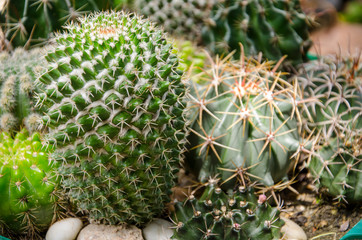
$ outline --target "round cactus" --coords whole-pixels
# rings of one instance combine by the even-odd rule
[[[49,142],[58,145],[53,157],[62,164],[58,173],[61,177],[66,193],[81,213],[87,214],[91,220],[108,223],[130,222],[140,225],[148,221],[158,214],[162,213],[174,185],[175,175],[184,150],[185,136],[184,103],[185,87],[181,78],[183,73],[177,70],[178,58],[173,52],[172,44],[168,43],[163,32],[154,27],[151,23],[135,15],[121,12],[96,13],[80,19],[80,23],[67,26],[68,32],[56,36],[57,45],[54,51],[49,52],[46,57],[49,63],[48,70],[38,79],[46,85],[46,91],[39,95],[39,103],[49,109],[43,120],[50,128]]]
[[[42,239],[39,234],[48,228],[59,212],[59,201],[56,192],[57,183],[54,172],[55,167],[53,163],[49,160],[48,155],[52,150],[44,146],[39,133],[35,133],[29,137],[28,132],[22,129],[13,139],[9,133],[4,132],[0,133],[0,194],[1,198],[0,205],[0,225],[3,224],[1,234],[17,235],[18,236],[22,235],[27,237],[27,239]]]
[[[225,181],[238,172],[246,170],[256,180],[270,186],[282,180],[287,178],[287,174],[294,162],[291,158],[298,151],[300,144],[297,128],[296,114],[299,104],[304,104],[295,88],[281,78],[282,73],[276,71],[278,65],[274,66],[269,62],[258,63],[251,60],[230,61],[230,54],[227,58],[221,59],[217,58],[212,63],[211,67],[204,69],[204,78],[195,84],[194,90],[190,96],[190,108],[194,110],[195,119],[191,131],[189,140],[192,151],[186,159],[186,166],[197,175],[202,182],[206,181],[209,176],[221,173],[221,179]]]
[[[39,122],[40,116],[38,112],[35,108],[36,101],[35,94],[39,90],[39,86],[35,85],[36,73],[40,71],[45,61],[42,56],[42,52],[46,51],[46,49],[38,48],[28,51],[18,48],[11,55],[4,51],[0,55],[0,130],[9,131],[18,130],[24,126],[30,133],[36,131],[39,126]]]
[[[175,207],[176,211],[172,219],[175,225],[175,229],[174,234],[171,239],[205,239],[236,240],[240,239],[265,240],[280,239],[281,235],[281,228],[284,223],[279,217],[280,212],[278,208],[272,207],[266,202],[267,198],[263,194],[258,197],[253,193],[252,188],[240,186],[237,191],[230,194],[224,193],[218,185],[218,179],[210,179],[205,185],[206,187],[201,197],[198,200],[194,195],[194,191],[190,194],[185,202],[176,202]]]

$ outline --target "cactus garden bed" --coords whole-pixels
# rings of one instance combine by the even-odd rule
[[[78,1],[60,0],[35,2],[8,0],[0,4],[0,234],[13,239],[43,239],[50,225],[61,219],[74,216],[80,230],[82,222],[115,226],[127,224],[142,229],[155,218],[164,218],[171,222],[171,240],[224,239],[233,240],[248,239],[255,240],[294,239],[285,228],[292,220],[301,226],[310,239],[338,239],[362,217],[362,67],[361,52],[315,57],[314,61],[307,57],[312,44],[309,34],[311,20],[302,10],[299,0],[230,0],[222,1],[166,0]]]

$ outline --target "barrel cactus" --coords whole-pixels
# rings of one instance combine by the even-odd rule
[[[311,44],[308,34],[308,28],[306,18],[300,7],[299,0],[286,1],[282,0],[228,0],[224,1],[210,0],[199,1],[189,0],[138,0],[135,7],[143,14],[147,16],[152,20],[159,23],[168,31],[175,34],[186,36],[191,39],[199,41],[209,48],[212,52],[220,54],[235,50],[238,52],[234,55],[237,59],[240,54],[239,42],[243,44],[247,55],[257,55],[260,51],[266,59],[278,61],[283,55],[289,55],[283,65],[296,65],[305,61],[307,52]]]
[[[281,239],[281,228],[284,223],[279,217],[280,212],[278,208],[270,206],[266,201],[267,199],[265,195],[256,196],[250,187],[245,187],[241,186],[235,191],[229,194],[224,193],[218,185],[218,179],[212,177],[205,185],[205,189],[199,199],[196,198],[193,191],[188,197],[185,202],[175,202],[175,212],[172,218],[174,225],[174,233],[171,239],[205,239],[236,240],[241,239],[264,240]]]
[[[125,222],[141,225],[162,212],[174,185],[175,175],[184,150],[185,136],[184,104],[185,88],[182,78],[182,72],[177,70],[179,60],[173,52],[173,45],[167,42],[165,35],[150,22],[136,15],[122,12],[98,13],[79,19],[80,23],[67,26],[68,31],[56,36],[57,47],[45,56],[49,63],[48,69],[38,80],[46,85],[44,93],[39,94],[38,104],[48,108],[48,113],[43,119],[44,123],[50,127],[49,142],[57,145],[53,158],[61,164],[58,172],[67,195],[76,206],[79,212],[88,215],[91,220],[110,224]]]
[[[0,234],[17,237],[23,236],[27,239],[41,239],[40,233],[46,230],[60,213],[60,201],[57,195],[57,181],[54,172],[55,167],[48,157],[52,149],[45,146],[39,133],[34,133],[30,136],[26,130],[22,130],[15,135],[14,139],[9,133],[3,132],[0,133],[0,193],[1,197],[0,206],[0,225],[3,225]]]
[[[35,97],[35,93],[39,90],[39,86],[35,85],[36,76],[37,72],[40,72],[45,60],[42,56],[42,52],[46,51],[46,49],[38,48],[28,51],[18,48],[11,54],[4,52],[0,53],[0,130],[9,131],[20,130],[20,128],[25,127],[30,132],[36,131],[39,126],[38,120],[40,119],[39,110],[35,109],[36,100]]]
[[[282,79],[282,72],[276,71],[281,61],[275,66],[270,62],[261,63],[242,57],[240,61],[232,61],[229,54],[228,58],[214,60],[209,68],[204,68],[205,78],[194,84],[195,88],[190,97],[190,112],[193,112],[194,120],[189,137],[190,147],[193,151],[188,154],[185,163],[190,171],[194,171],[202,182],[206,181],[208,177],[219,173],[222,180],[226,181],[235,174],[246,169],[248,173],[253,175],[253,179],[266,185],[271,186],[286,178],[287,174],[294,161],[291,157],[296,156],[301,144],[297,128],[296,113],[300,105],[304,104],[301,97],[294,87]]]

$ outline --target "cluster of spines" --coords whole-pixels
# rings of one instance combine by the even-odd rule
[[[172,218],[174,225],[174,234],[171,239],[268,239],[278,239],[281,237],[280,228],[284,223],[279,217],[280,208],[271,207],[267,202],[267,198],[263,193],[257,198],[251,187],[239,186],[236,191],[227,194],[219,187],[218,183],[219,179],[214,178],[210,178],[208,182],[203,185],[205,188],[200,198],[195,197],[198,188],[189,194],[187,198],[184,202],[175,201],[175,212]]]
[[[47,50],[39,48],[28,51],[18,48],[11,54],[5,52],[1,53],[0,60],[0,129],[7,131],[18,130],[22,127],[25,127],[28,131],[33,132],[39,127],[39,120],[40,116],[35,108],[35,94],[39,87],[40,86],[35,86],[36,74],[40,72],[42,68],[43,58],[41,57],[41,53]]]
[[[172,52],[172,44],[167,43],[165,35],[150,23],[133,14],[111,12],[95,14],[79,20],[80,25],[68,25],[68,32],[57,36],[58,47],[46,56],[50,66],[46,72],[38,79],[46,85],[45,93],[39,94],[39,105],[49,106],[48,114],[42,119],[51,129],[50,142],[56,143],[57,150],[53,157],[62,163],[58,173],[63,178],[62,182],[68,194],[75,203],[79,212],[89,215],[92,220],[110,223],[128,222],[142,224],[163,211],[163,205],[169,198],[170,190],[174,183],[175,173],[184,150],[185,136],[185,122],[183,115],[185,88],[181,76],[181,72],[177,71],[178,59]]]

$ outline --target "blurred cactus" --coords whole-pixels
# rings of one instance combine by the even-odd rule
[[[35,98],[35,94],[38,90],[38,86],[35,85],[36,76],[37,72],[40,72],[46,60],[42,57],[42,53],[46,51],[46,49],[38,48],[28,51],[18,48],[12,53],[4,52],[0,53],[0,130],[10,131],[17,130],[24,126],[29,132],[35,131],[39,126],[39,121],[40,116],[35,108],[36,101]]]

